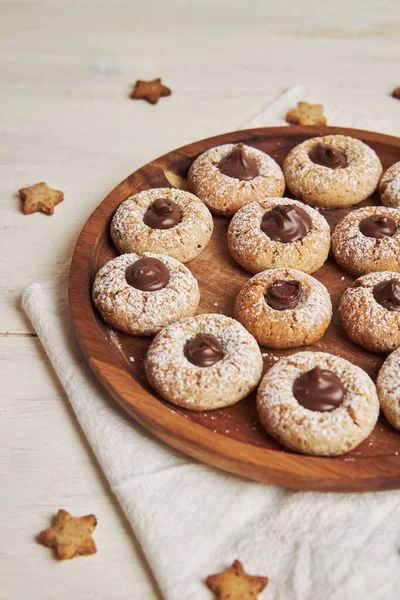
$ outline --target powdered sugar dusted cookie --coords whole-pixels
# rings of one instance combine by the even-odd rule
[[[285,188],[284,176],[280,167],[269,155],[255,148],[241,144],[226,144],[208,150],[202,154],[193,162],[188,175],[189,187],[208,207],[215,214],[229,217],[246,204],[267,196],[282,196]]]
[[[342,207],[356,204],[367,198],[375,191],[382,173],[382,165],[377,155],[369,146],[357,139],[341,135],[328,135],[309,139],[295,147],[287,156],[283,165],[283,170],[288,188],[295,197],[313,206],[324,207]]]
[[[195,196],[188,192],[172,188],[156,188],[141,192],[125,200],[118,208],[113,218],[110,229],[112,238],[119,251],[123,253],[133,252],[140,254],[151,252],[167,254],[184,263],[190,261],[202,252],[209,242],[213,229],[212,217],[206,206]]]
[[[400,347],[400,274],[396,272],[377,272],[363,276],[356,280],[353,285],[346,290],[341,298],[339,310],[343,326],[349,338],[369,350],[380,353],[388,353]]]
[[[200,300],[199,288],[196,280],[187,267],[171,257],[165,255],[146,253],[141,257],[132,253],[122,255],[108,262],[97,274],[93,285],[92,294],[93,302],[105,321],[117,329],[131,335],[153,335],[165,326],[181,318],[195,314]]]
[[[272,268],[292,268],[311,273],[320,268],[326,260],[329,252],[330,242],[330,228],[324,217],[316,210],[297,201],[286,198],[266,198],[249,204],[238,211],[232,219],[228,231],[228,245],[233,258],[243,267],[254,274]]]
[[[181,320],[163,329],[155,338],[150,346],[145,359],[145,368],[148,379],[153,388],[168,401],[179,406],[194,410],[210,410],[234,404],[246,396],[258,383],[261,377],[263,364],[261,353],[255,340],[240,323],[223,315],[217,314],[205,314]]]
[[[400,208],[400,161],[391,166],[384,174],[379,185],[379,191],[383,205],[395,208]]]
[[[400,271],[400,210],[379,206],[371,206],[352,211],[341,220],[336,227],[332,237],[332,250],[336,261],[348,272],[357,276],[376,271]]]
[[[400,430],[400,350],[396,350],[389,355],[382,366],[377,379],[377,390],[381,408],[386,418],[396,429]]]
[[[257,408],[259,417],[266,430],[282,444],[292,450],[311,455],[334,456],[343,454],[358,446],[372,431],[379,415],[379,403],[375,387],[369,376],[362,370],[344,359],[323,352],[301,352],[279,360],[264,376],[258,389],[257,400]]]
[[[283,349],[314,343],[324,334],[331,320],[332,314],[332,307],[329,293],[323,285],[311,276],[295,269],[273,269],[257,274],[245,284],[238,294],[235,305],[235,316],[257,340],[259,344],[270,348]]]

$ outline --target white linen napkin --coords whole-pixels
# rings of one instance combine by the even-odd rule
[[[199,463],[168,447],[151,436],[124,414],[100,387],[84,362],[76,343],[69,312],[67,293],[67,267],[57,281],[32,284],[23,294],[23,306],[40,338],[97,458],[143,549],[166,600],[209,600],[213,597],[203,583],[205,576],[223,569],[239,557],[248,573],[266,575],[271,579],[268,588],[260,597],[272,600],[317,600],[398,599],[400,592],[400,492],[344,494],[301,492],[245,480]],[[298,99],[313,100],[296,85],[241,127],[282,124],[285,113]],[[361,120],[353,125],[379,130],[380,122]],[[345,113],[341,123],[339,107],[335,104],[336,124],[350,124]]]

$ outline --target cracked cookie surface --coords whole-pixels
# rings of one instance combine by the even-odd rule
[[[164,255],[144,252],[143,257],[153,257],[164,263],[169,272],[169,281],[164,288],[154,291],[143,291],[128,284],[126,277],[127,269],[140,258],[136,253],[122,255],[106,263],[97,274],[92,289],[93,302],[105,321],[117,329],[131,335],[154,335],[163,327],[181,318],[195,314],[200,300],[199,290],[197,281],[187,267],[172,257]]]
[[[382,204],[389,207],[400,208],[400,161],[388,168],[382,177],[379,186],[379,191]]]
[[[283,169],[287,186],[293,196],[313,206],[324,207],[342,207],[356,204],[367,198],[375,191],[382,173],[382,165],[377,155],[369,146],[357,139],[341,135],[327,135],[306,140],[291,150],[285,159]],[[314,163],[309,155],[316,144],[324,144],[341,152],[346,156],[347,164],[346,168],[331,168]]]
[[[245,284],[237,296],[235,306],[235,316],[255,338],[259,344],[269,348],[280,349],[295,347],[313,343],[322,337],[332,318],[332,306],[329,292],[321,283],[309,275],[294,269],[272,269],[256,275]],[[271,285],[277,281],[295,281],[300,283],[302,289],[301,298],[296,306],[292,309],[276,310],[267,303],[265,296]]]
[[[258,167],[259,175],[250,180],[240,180],[221,173],[218,167],[219,162],[233,151],[237,145],[233,144],[226,144],[208,150],[199,156],[193,163],[189,170],[188,179],[190,190],[200,198],[215,215],[231,216],[246,204],[267,196],[282,197],[285,187],[285,180],[281,169],[272,157],[258,149],[246,145],[242,146],[250,158],[256,161]]]
[[[400,380],[399,376],[400,370],[400,350],[396,350],[389,355],[383,364],[377,378],[377,390],[381,408],[386,418],[393,427],[400,431]]]
[[[352,275],[359,276],[367,273],[379,271],[400,271],[400,211],[396,209],[382,206],[371,206],[352,211],[339,222],[332,235],[332,252],[337,263]],[[360,222],[372,216],[382,216],[393,220],[396,228],[395,233],[390,237],[377,238],[364,235],[360,229]]]
[[[256,273],[273,268],[291,268],[311,273],[321,268],[328,256],[330,245],[330,228],[325,218],[316,210],[298,201],[286,198],[276,198],[270,197],[247,205],[237,212],[231,221],[228,231],[228,245],[233,258],[244,268],[252,273]],[[300,208],[308,214],[311,219],[312,227],[304,237],[297,241],[286,243],[271,239],[261,228],[264,214],[278,206],[295,206]]]
[[[400,311],[390,310],[381,305],[374,297],[374,290],[375,286],[385,281],[396,280],[400,281],[400,274],[396,272],[378,272],[365,275],[357,279],[343,294],[340,301],[339,312],[343,327],[350,340],[373,352],[382,353],[388,353],[400,347]]]
[[[211,214],[202,201],[191,193],[173,188],[155,188],[138,193],[130,197],[119,206],[111,222],[110,231],[114,243],[121,253],[134,252],[140,254],[150,252],[170,255],[181,262],[185,263],[193,259],[202,252],[210,240],[213,229],[213,222]],[[152,203],[158,199],[163,199],[172,201],[178,205],[181,212],[181,220],[173,227],[165,229],[150,228],[143,220]]]
[[[262,424],[268,432],[287,448],[306,454],[325,456],[337,456],[345,453],[356,447],[372,432],[379,414],[379,403],[375,387],[369,376],[361,369],[344,359],[327,353],[317,352],[301,352],[279,360],[264,376],[259,386],[257,396],[257,411]],[[311,370],[317,366],[332,371],[341,381],[345,391],[342,403],[333,410],[322,412],[306,409],[298,402],[293,392],[294,383],[300,375]]]
[[[176,405],[193,410],[209,410],[232,405],[248,395],[257,386],[262,374],[263,362],[260,350],[256,341],[238,321],[220,314],[203,314],[176,322],[163,329],[154,339],[148,350],[145,361],[146,375],[151,385],[163,398]],[[199,334],[214,335],[222,345],[223,358],[209,367],[199,367],[189,361],[185,353],[185,345]]]

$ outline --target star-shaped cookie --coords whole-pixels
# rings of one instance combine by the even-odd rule
[[[54,206],[63,201],[64,197],[63,192],[49,188],[46,183],[41,182],[26,188],[19,189],[20,198],[23,202],[23,206],[22,209],[25,214],[31,214],[39,211],[51,216],[54,212]]]
[[[206,582],[207,586],[215,593],[218,600],[255,600],[260,593],[264,590],[268,583],[268,578],[259,576],[249,575],[245,572],[240,561],[236,560],[231,566],[220,573],[211,575],[207,577]]]
[[[91,536],[97,522],[95,515],[89,515],[81,517],[72,517],[67,511],[60,509],[57,514],[54,526],[43,531],[39,534],[38,539],[39,543],[45,546],[54,548],[57,558],[61,560],[71,559],[79,555],[88,555],[96,553],[96,546],[94,541]]]
[[[291,124],[300,125],[327,125],[327,120],[323,114],[323,105],[319,104],[311,104],[302,101],[297,103],[297,107],[286,114],[286,121]]]
[[[129,98],[136,99],[143,99],[152,104],[155,104],[159,101],[160,97],[168,96],[172,93],[170,89],[162,84],[160,78],[149,81],[137,80],[131,93]]]

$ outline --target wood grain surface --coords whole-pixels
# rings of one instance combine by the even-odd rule
[[[96,272],[108,260],[117,255],[109,236],[109,224],[116,207],[131,194],[151,187],[186,186],[186,174],[194,158],[208,148],[225,143],[242,141],[269,153],[281,164],[290,149],[305,139],[320,134],[341,133],[357,137],[370,145],[379,155],[385,169],[400,158],[400,139],[375,133],[339,128],[284,127],[247,130],[230,133],[200,141],[176,150],[150,163],[129,176],[108,195],[91,216],[82,231],[75,250],[70,275],[70,300],[73,318],[78,338],[91,367],[103,385],[121,406],[137,421],[167,443],[200,460],[246,477],[296,488],[345,491],[356,490],[380,490],[400,487],[399,434],[381,418],[371,436],[357,448],[339,459],[304,456],[285,450],[263,430],[257,419],[254,394],[234,406],[214,411],[194,412],[173,407],[154,394],[146,381],[142,362],[151,339],[129,336],[112,330],[101,319],[91,303],[90,290]],[[235,297],[250,275],[234,262],[228,251],[226,237],[229,220],[214,216],[215,227],[211,242],[203,253],[187,265],[199,282],[201,294],[199,313],[218,312],[232,316]],[[308,349],[335,353],[363,368],[371,377],[375,378],[384,358],[366,351],[346,338],[339,321],[337,311],[340,296],[353,280],[331,258],[314,276],[327,287],[332,296],[334,315],[331,325],[322,339]],[[298,349],[280,352],[263,349],[265,370],[281,356],[291,354]],[[321,210],[332,227],[351,209]],[[376,204],[380,201],[375,194],[362,204]]]
[[[374,130],[400,136],[400,104],[388,95],[398,83],[400,20],[398,0],[379,2],[337,0],[333,6],[313,0],[306,4],[289,2],[222,0],[209,2],[118,0],[73,3],[69,0],[0,0],[1,143],[0,150],[1,231],[0,324],[0,433],[3,448],[0,459],[1,508],[0,599],[11,600],[29,597],[39,600],[50,595],[66,600],[74,596],[91,600],[148,600],[160,597],[150,582],[149,572],[135,546],[133,530],[121,516],[121,511],[91,450],[83,438],[66,397],[28,319],[21,310],[20,295],[31,282],[51,280],[70,256],[83,223],[116,182],[154,157],[194,140],[236,129],[295,82],[304,86],[297,99],[323,103],[330,124]],[[45,526],[45,521],[62,505],[76,515],[94,511],[100,520],[96,535],[100,551],[96,557],[56,566],[49,551],[32,546],[34,535]],[[16,189],[43,180],[64,191],[67,197],[51,219],[40,214],[25,217],[21,212]],[[151,78],[161,75],[174,93],[155,107],[128,99],[131,84],[137,78]],[[280,125],[287,106],[279,105],[262,124]]]

